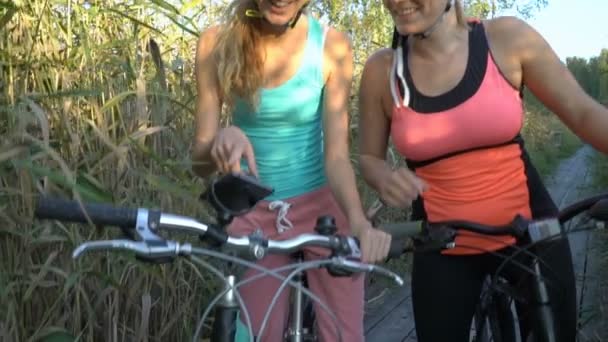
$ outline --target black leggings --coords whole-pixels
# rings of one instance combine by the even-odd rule
[[[413,305],[417,338],[421,342],[468,342],[472,319],[478,304],[484,279],[489,274],[493,274],[504,259],[491,254],[456,256],[449,256],[436,253],[420,253],[414,255],[412,278],[412,289]],[[569,244],[567,240],[559,240],[538,248],[537,253],[548,265],[540,268],[546,280],[557,329],[558,342],[574,342],[576,335],[576,286]],[[530,278],[527,273],[511,263],[502,274],[512,285],[516,285],[518,294],[525,297],[531,294]],[[529,311],[530,305],[517,307],[522,335],[527,335],[533,318]],[[507,248],[497,253],[512,254],[515,248]],[[517,261],[529,263],[519,256]]]

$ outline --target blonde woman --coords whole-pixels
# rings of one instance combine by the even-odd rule
[[[364,178],[378,192],[385,203],[394,207],[412,207],[412,218],[433,221],[466,220],[488,225],[507,225],[519,214],[529,219],[556,215],[557,209],[528,157],[520,135],[523,122],[522,89],[526,86],[575,133],[601,151],[608,152],[608,111],[585,93],[542,37],[523,21],[509,16],[483,21],[465,19],[460,0],[384,0],[384,5],[393,17],[395,34],[392,48],[377,51],[367,62],[362,77],[360,92],[360,162]],[[457,342],[469,341],[471,321],[477,304],[485,275],[494,273],[502,260],[495,253],[509,254],[516,250],[516,240],[510,236],[486,238],[470,233],[461,233],[456,240],[458,246],[448,252],[416,254],[413,261],[412,290],[415,324],[418,340],[424,342],[446,341]],[[547,263],[542,266],[551,299],[559,341],[574,342],[576,333],[576,293],[571,255],[567,239],[563,239],[536,250]],[[389,135],[399,153],[407,159],[408,168],[393,169],[384,161]],[[514,266],[504,273],[513,284],[518,284],[523,297],[531,293],[526,272]],[[533,323],[532,306],[519,306],[518,311],[523,335],[527,335]]]
[[[214,172],[250,172],[275,189],[274,194],[245,216],[236,218],[229,228],[229,233],[237,235],[249,234],[259,227],[268,238],[286,238],[313,231],[317,216],[334,215],[340,233],[353,234],[360,238],[364,261],[373,262],[383,259],[387,255],[391,237],[373,228],[364,215],[349,157],[347,104],[352,79],[352,52],[347,37],[334,29],[322,26],[316,19],[304,12],[307,0],[241,0],[232,2],[223,23],[206,31],[201,35],[196,55],[197,103],[196,132],[192,157],[199,175],[205,177]],[[308,271],[309,286],[337,316],[344,341],[363,341],[363,275],[346,278],[333,278],[323,269]],[[263,315],[279,285],[275,279],[267,277],[240,290],[252,318],[254,333],[259,330]],[[286,292],[281,298],[269,321],[263,341],[280,341],[285,328],[287,304]],[[335,327],[324,310],[316,310],[321,341],[336,341]],[[260,262],[262,266],[273,268],[291,262],[287,256],[269,256]],[[220,112],[225,104],[232,121],[232,126],[219,128]],[[314,251],[308,251],[306,258],[316,258]],[[256,274],[251,270],[246,276]]]

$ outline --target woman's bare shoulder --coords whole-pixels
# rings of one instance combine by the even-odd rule
[[[215,25],[217,26],[212,26],[202,31],[199,37],[197,45],[197,49],[200,51],[206,51],[208,52],[212,50],[216,43],[217,38],[220,30],[220,25]]]
[[[384,48],[376,51],[369,56],[365,63],[364,70],[363,68],[362,82],[374,85],[383,84],[388,84],[390,71],[393,61],[394,50],[389,48]]]

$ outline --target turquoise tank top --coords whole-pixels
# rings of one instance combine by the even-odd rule
[[[323,58],[324,30],[320,23],[308,15],[308,37],[301,65],[293,77],[278,87],[261,90],[259,103],[255,112],[241,99],[235,100],[235,108],[232,114],[233,124],[241,129],[252,143],[260,179],[264,183],[273,187],[276,191],[266,199],[273,200],[285,199],[303,194],[321,187],[326,183],[324,168],[322,115],[324,85],[322,64]],[[246,160],[241,160],[242,169],[247,169]]]

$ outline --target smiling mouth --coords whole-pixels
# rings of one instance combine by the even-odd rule
[[[415,12],[418,9],[415,7],[409,7],[407,8],[397,9],[393,12],[396,14],[400,16],[404,16],[409,15]]]
[[[271,5],[275,7],[282,8],[287,6],[294,2],[293,1],[279,0],[270,0]]]

